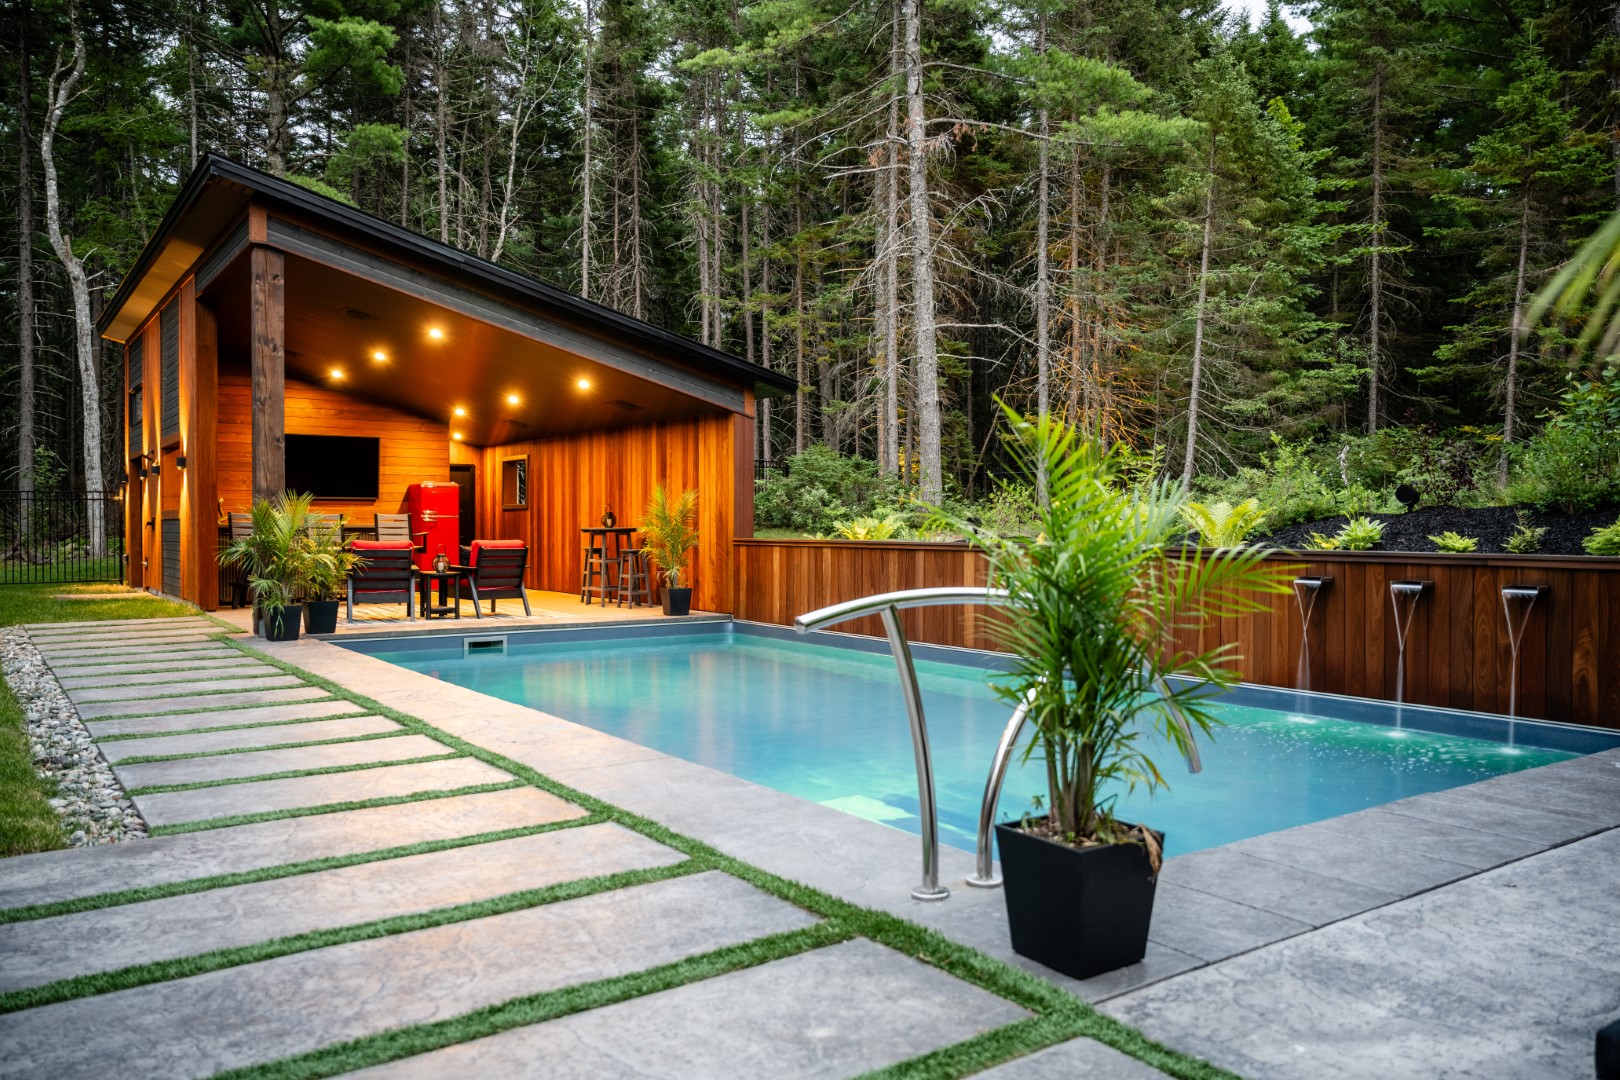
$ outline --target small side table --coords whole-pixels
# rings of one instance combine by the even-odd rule
[[[464,568],[453,568],[446,571],[416,570],[419,594],[419,610],[424,619],[452,616],[460,620],[461,584]],[[435,581],[438,586],[438,605],[432,605],[432,586]],[[454,605],[447,603],[447,595],[453,589]]]

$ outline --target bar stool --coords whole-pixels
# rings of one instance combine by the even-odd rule
[[[619,561],[608,556],[605,541],[599,547],[593,536],[593,542],[582,549],[582,569],[580,599],[582,603],[589,604],[599,595],[604,607],[614,587],[608,579],[608,571],[610,567],[618,571]]]
[[[646,550],[642,548],[627,548],[620,553],[614,592],[617,608],[628,598],[632,609],[640,604],[651,606],[650,569]]]

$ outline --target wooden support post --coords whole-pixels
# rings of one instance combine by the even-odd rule
[[[187,458],[182,509],[183,531],[183,596],[207,611],[218,607],[217,452],[217,389],[218,385],[217,324],[211,307],[196,300],[193,285],[188,282],[181,291],[181,367],[183,452]]]
[[[255,245],[250,256],[251,321],[250,340],[253,415],[252,420],[253,495],[255,500],[280,494],[285,487],[285,266],[282,252]]]

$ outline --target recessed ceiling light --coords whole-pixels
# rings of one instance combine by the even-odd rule
[[[436,326],[428,328],[428,336],[433,339],[437,340],[442,339],[444,335],[442,329]]]
[[[462,433],[458,432],[452,433],[452,438],[457,441],[461,441],[463,437]]]
[[[343,369],[336,367],[332,367],[329,372],[330,378],[334,380],[340,380],[344,378],[344,373]]]
[[[587,390],[590,388],[591,384],[589,380],[585,378],[578,378],[576,386],[581,390]]]
[[[509,393],[506,397],[507,403],[514,406],[520,404],[520,398],[518,394],[514,393]]]
[[[462,417],[466,415],[465,407],[457,406],[453,410],[453,416]]]
[[[372,352],[372,360],[379,362],[386,361],[387,357],[386,353],[380,350]]]

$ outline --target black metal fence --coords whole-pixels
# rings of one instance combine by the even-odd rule
[[[789,477],[789,465],[786,460],[774,461],[762,459],[755,459],[755,482],[769,479],[773,473],[778,473],[784,478]]]
[[[116,492],[62,493],[29,492],[0,489],[0,584],[96,582],[121,581],[124,574],[123,502]]]

